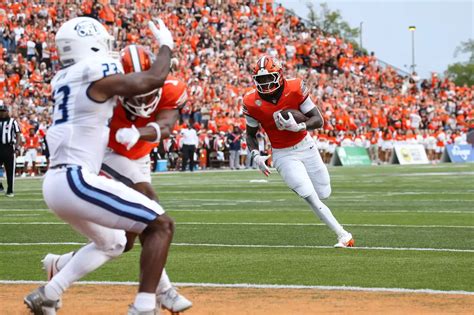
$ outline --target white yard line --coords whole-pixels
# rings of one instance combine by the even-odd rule
[[[229,213],[236,212],[286,212],[290,213],[297,212],[307,212],[311,209],[264,209],[249,207],[244,208],[246,209],[233,209],[229,210],[217,209],[176,209],[170,206],[165,209],[171,212],[225,212]],[[334,211],[338,212],[353,213],[378,213],[382,214],[403,213],[413,214],[420,213],[432,213],[455,214],[470,214],[474,215],[474,211],[460,211],[438,210],[388,210],[383,209],[379,210],[354,210],[340,209]],[[0,208],[0,213],[3,212],[49,212],[49,209],[14,209]],[[191,208],[196,206],[184,205],[182,206]],[[200,207],[202,205],[197,205]]]
[[[232,248],[258,248],[281,249],[330,249],[337,250],[332,246],[294,245],[270,245],[248,244],[220,244],[186,243],[172,243],[173,246],[196,247],[209,247]],[[474,249],[459,249],[437,248],[413,248],[391,247],[352,247],[345,250],[377,250],[400,251],[416,251],[439,252],[449,252],[470,253],[474,253]],[[37,246],[44,245],[48,246],[65,245],[83,245],[87,243],[73,242],[40,242],[36,243],[0,243],[0,246]]]
[[[178,282],[173,284],[179,287],[197,287],[220,288],[232,288],[255,289],[289,289],[306,290],[310,289],[314,290],[335,291],[351,291],[374,292],[407,293],[432,294],[466,295],[474,295],[474,292],[459,290],[444,290],[422,289],[392,288],[345,286],[330,286],[308,285],[286,285],[264,284],[250,284],[246,283],[236,284],[206,283],[200,283]],[[108,281],[79,281],[74,284],[83,285],[110,285],[137,286],[138,282]],[[0,284],[9,285],[19,285],[30,284],[41,285],[47,283],[44,281],[14,280],[0,280]]]
[[[176,222],[177,225],[216,225],[253,226],[320,226],[325,226],[325,223],[282,223],[274,222],[276,223],[268,222]],[[444,225],[405,225],[383,224],[351,224],[345,223],[344,226],[363,227],[384,227],[407,228],[455,228],[474,229],[474,226]],[[68,223],[60,222],[0,222],[0,225],[65,225]]]
[[[2,214],[1,216],[0,214],[0,218],[3,217],[26,217],[39,216],[42,214]]]

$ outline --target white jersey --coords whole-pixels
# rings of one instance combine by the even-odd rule
[[[109,134],[108,124],[113,112],[113,108],[116,104],[116,96],[102,103],[91,100],[88,95],[88,88],[92,83],[110,75],[123,72],[122,65],[116,60],[108,57],[83,60],[67,68],[60,70],[52,80],[53,95],[55,104],[52,124],[47,133],[47,141],[50,152],[50,165],[67,164],[73,164],[81,166],[96,174],[99,172],[108,142]]]

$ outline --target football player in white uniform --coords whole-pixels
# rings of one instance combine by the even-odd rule
[[[149,27],[161,46],[155,63],[149,70],[138,73],[123,74],[122,64],[110,57],[112,38],[103,25],[94,19],[86,17],[72,18],[62,25],[56,35],[56,44],[63,69],[58,72],[52,81],[55,105],[52,125],[46,134],[51,156],[50,166],[43,183],[43,195],[48,207],[59,217],[91,241],[77,252],[64,267],[45,285],[35,290],[24,298],[25,305],[35,314],[55,314],[61,295],[71,284],[122,253],[126,244],[125,231],[141,234],[142,247],[138,293],[127,314],[154,314],[156,306],[155,292],[166,260],[174,229],[174,223],[158,203],[121,183],[98,175],[100,170],[109,137],[108,123],[119,96],[129,97],[146,93],[162,87],[169,72],[171,52],[174,45],[172,35],[162,21],[158,19],[159,29],[150,20]]]
[[[179,118],[179,110],[187,101],[186,84],[169,75],[166,80],[163,87],[144,96],[137,96],[130,100],[120,98],[109,125],[110,130],[108,148],[105,154],[101,170],[106,175],[119,181],[141,193],[153,200],[159,201],[156,193],[151,184],[150,153],[158,144],[161,139],[166,139],[172,132],[173,127]],[[157,306],[175,313],[184,311],[192,307],[192,302],[178,292],[171,282],[164,268],[156,291],[157,299]],[[154,57],[144,46],[129,45],[120,52],[120,61],[125,73],[146,71],[152,66]],[[76,252],[69,252],[63,255],[47,254],[42,261],[44,269],[47,273],[47,279],[49,280],[70,261]],[[137,234],[126,232],[127,242],[124,253],[133,247]]]

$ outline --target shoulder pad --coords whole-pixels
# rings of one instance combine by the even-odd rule
[[[246,97],[250,95],[255,93],[255,89],[252,89],[250,90],[244,94],[244,97]]]
[[[116,74],[124,72],[121,64],[118,60],[111,58],[90,58],[86,59],[63,70],[56,75],[66,74],[62,77],[69,82],[76,82],[91,83],[99,80],[105,77]]]
[[[303,80],[299,80],[301,81],[300,84],[300,91],[301,95],[305,98],[309,95],[309,90],[304,81]]]
[[[163,95],[162,96],[163,103],[160,102],[159,108],[167,107],[170,106],[174,108],[180,109],[184,106],[186,102],[188,97],[186,88],[188,88],[184,82],[173,77],[168,77],[163,86],[162,91]]]
[[[106,77],[112,75],[120,73],[124,73],[123,67],[119,61],[110,57],[111,58],[89,59],[85,60],[83,66],[81,70],[82,76],[82,81],[87,82],[94,82]]]

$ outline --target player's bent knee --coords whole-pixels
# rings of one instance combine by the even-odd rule
[[[96,244],[97,247],[104,252],[110,257],[114,258],[117,257],[123,253],[125,249],[127,241],[127,239],[125,235],[121,230],[120,232],[122,233],[118,233],[104,244]]]
[[[155,220],[156,221],[151,222],[145,230],[144,232],[148,234],[149,233],[158,233],[162,235],[164,237],[172,237],[174,233],[175,225],[175,224],[172,218],[165,214],[164,214],[160,216]]]
[[[295,192],[302,198],[306,198],[311,195],[314,191],[311,187],[312,186],[304,185],[298,185],[291,189]]]
[[[329,198],[331,194],[332,190],[330,185],[326,185],[324,186],[316,188],[319,199],[323,200]]]

